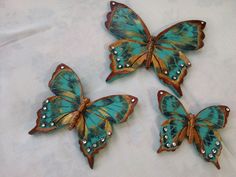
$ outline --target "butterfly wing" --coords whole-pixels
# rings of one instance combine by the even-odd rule
[[[115,2],[116,1],[111,1],[110,4],[111,10],[112,11],[107,14],[107,20],[105,23],[106,28],[118,39],[128,39],[140,42],[142,42],[146,43],[148,41],[150,34],[146,26],[140,17],[131,9],[127,6],[123,4]]]
[[[36,132],[48,132],[61,127],[64,125],[69,124],[77,114],[77,105],[73,103],[58,96],[52,96],[54,97],[49,97],[45,102],[44,100],[43,104],[42,108],[38,110],[37,115],[36,125],[28,134],[32,134]]]
[[[156,44],[157,45],[166,48],[181,51],[195,50],[200,48],[204,46],[203,40],[205,36],[203,32],[204,27],[205,29],[206,22],[198,20],[188,20],[190,21],[186,21],[180,22],[170,27],[163,31],[155,38]]]
[[[225,127],[229,113],[230,109],[226,106],[221,105],[219,106],[212,106],[205,109],[198,113],[196,117],[195,130],[197,131],[198,137],[197,141],[194,142],[198,151],[204,159],[210,162],[214,163],[217,168],[220,169],[220,166],[218,162],[218,159],[220,155],[222,148],[220,135],[218,134],[217,129],[219,129]]]
[[[182,96],[182,92],[180,86],[184,78],[187,73],[187,67],[191,65],[190,61],[188,59],[183,52],[191,50],[196,50],[203,47],[203,43],[204,35],[203,30],[206,24],[205,22],[197,20],[193,20],[189,21],[186,21],[178,23],[168,28],[159,34],[155,39],[155,46],[152,59],[153,67],[154,71],[163,82],[166,85],[178,96]]]
[[[128,119],[129,115],[133,112],[134,107],[139,99],[129,95],[114,95],[99,99],[91,103],[87,108],[83,115],[83,119],[82,123],[77,124],[77,128],[79,133],[79,138],[80,148],[84,155],[87,157],[90,167],[93,168],[94,161],[94,157],[100,150],[104,148],[112,134],[112,125],[124,122]]]
[[[181,144],[183,140],[186,135],[187,127],[187,115],[188,115],[185,109],[179,100],[175,97],[167,92],[166,92],[162,90],[160,91],[159,91],[157,97],[158,95],[159,108],[161,112],[165,117],[167,120],[162,123],[160,133],[160,147],[157,152],[159,153],[163,151],[175,151]]]
[[[110,58],[111,62],[110,67],[112,71],[108,77],[107,77],[106,81],[112,81],[118,78],[122,77],[135,71],[138,67],[142,65],[146,58],[146,45],[144,44],[129,40],[120,40],[116,42],[112,44],[111,43],[110,49],[111,55],[110,53]]]
[[[49,83],[50,90],[57,96],[50,97],[43,102],[42,108],[38,110],[37,115],[36,126],[28,133],[32,134],[36,132],[48,132],[57,128],[59,128],[72,122],[72,121],[78,114],[77,110],[79,106],[80,102],[82,98],[82,87],[79,79],[77,75],[73,71],[73,70],[64,64],[60,64],[56,69]]]
[[[111,1],[110,5],[112,10],[107,15],[107,20],[105,23],[106,28],[119,40],[110,45],[110,57],[111,63],[110,67],[112,71],[106,80],[111,81],[130,73],[134,72],[146,59],[147,47],[147,43],[150,37],[150,34],[146,26],[140,17],[131,9],[127,6],[123,4],[115,2],[116,1]]]
[[[62,98],[75,103],[80,104],[80,103],[83,98],[83,93],[82,86],[80,80],[76,74],[71,68],[64,64],[60,64],[56,69],[56,71],[54,72],[52,77],[48,85],[49,85],[50,90],[56,95],[62,97]]]

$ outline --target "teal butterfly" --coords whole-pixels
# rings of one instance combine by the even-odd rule
[[[49,132],[65,126],[71,129],[75,128],[78,133],[80,148],[84,155],[87,157],[90,167],[93,168],[94,160],[94,156],[103,148],[104,148],[112,134],[112,128],[113,124],[121,123],[126,121],[133,110],[138,100],[136,97],[129,95],[113,95],[101,98],[95,101],[91,102],[88,98],[84,97],[80,80],[73,70],[64,64],[59,64],[49,83],[49,89],[56,95],[46,99],[43,103],[42,108],[38,110],[37,115],[36,126],[28,134],[33,134],[37,132]]]
[[[111,63],[110,67],[112,71],[105,81],[112,81],[120,77],[122,77],[137,70],[142,65],[145,63],[147,69],[152,68],[161,81],[171,89],[178,96],[182,96],[182,92],[180,86],[187,72],[187,68],[192,64],[190,62],[183,52],[186,52],[192,50],[196,50],[204,46],[203,42],[204,36],[203,30],[206,24],[204,21],[196,20],[185,21],[176,24],[166,29],[156,36],[152,36],[141,18],[131,9],[127,6],[123,4],[112,1],[110,2],[111,10],[107,15],[107,20],[105,23],[106,28],[119,40],[109,46]]]
[[[206,161],[214,163],[217,168],[220,169],[220,166],[218,162],[218,158],[220,155],[222,148],[221,139],[219,134],[217,130],[221,128],[225,127],[230,110],[227,106],[220,105],[216,106],[211,106],[204,109],[197,114],[198,115],[189,114],[185,109],[179,100],[175,97],[167,92],[161,90],[158,92],[158,96],[159,108],[161,112],[167,120],[162,123],[160,133],[160,147],[157,152],[159,153],[163,151],[175,151],[179,147],[186,136],[187,136],[189,143],[193,143],[200,154]]]

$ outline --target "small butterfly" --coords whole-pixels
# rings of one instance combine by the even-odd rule
[[[204,46],[203,42],[204,36],[203,29],[205,28],[206,22],[198,20],[183,21],[172,26],[166,29],[156,36],[151,36],[150,32],[140,17],[131,9],[127,6],[123,4],[112,1],[110,2],[111,10],[107,15],[107,20],[105,23],[106,28],[119,40],[109,46],[111,63],[110,67],[112,71],[105,81],[112,81],[133,72],[145,63],[147,69],[152,68],[161,81],[171,89],[178,96],[182,96],[182,92],[180,86],[187,72],[187,68],[192,64],[190,62],[183,52],[192,50],[196,50]]]
[[[78,133],[80,148],[84,155],[87,157],[90,167],[93,168],[94,161],[94,157],[101,149],[105,147],[112,134],[112,125],[125,122],[133,111],[134,108],[138,100],[136,97],[129,95],[113,95],[101,98],[92,102],[88,98],[84,97],[81,83],[78,77],[73,70],[64,64],[59,64],[49,83],[49,89],[56,95],[46,99],[43,103],[42,108],[38,110],[37,115],[36,126],[28,133],[31,134],[38,132],[49,132],[60,128],[66,125],[70,130],[75,128]]]
[[[218,162],[218,158],[220,155],[222,148],[221,141],[220,143],[221,138],[217,130],[221,128],[225,127],[230,110],[227,106],[220,105],[216,106],[211,106],[206,108],[201,111],[196,115],[191,114],[186,111],[184,107],[178,99],[172,95],[167,92],[160,90],[157,95],[159,104],[159,108],[161,112],[167,120],[162,123],[160,133],[160,147],[157,152],[159,153],[163,151],[175,151],[179,147],[186,136],[187,136],[189,143],[193,143],[200,154],[206,161],[214,163],[217,168],[220,169],[220,166]]]

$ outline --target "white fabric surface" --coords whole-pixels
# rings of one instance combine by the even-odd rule
[[[190,19],[200,19],[207,22],[205,44],[204,48],[198,51],[191,52],[187,55],[192,63],[182,88],[185,96],[181,99],[188,110],[195,113],[208,106],[216,104],[224,104],[230,107],[231,111],[226,128],[220,131],[223,141],[224,147],[220,158],[221,170],[217,170],[212,164],[204,161],[196,152],[193,146],[185,141],[177,151],[172,153],[155,154],[159,144],[159,129],[161,116],[157,106],[156,92],[160,89],[170,90],[159,82],[152,71],[147,71],[143,68],[128,77],[117,80],[110,84],[105,83],[106,76],[110,73],[107,46],[116,39],[104,28],[105,15],[110,10],[108,0],[11,0],[0,0],[0,132],[0,177],[72,177],[76,176],[85,177],[163,177],[221,177],[233,177],[236,173],[236,147],[236,115],[235,111],[236,99],[235,93],[236,89],[236,49],[236,1],[232,0],[144,0],[128,0],[120,1],[128,5],[140,15],[154,36],[172,23]],[[90,170],[87,161],[80,151],[76,132],[64,129],[48,135],[31,136],[26,133],[35,125],[36,113],[44,99],[52,94],[47,85],[50,78],[57,65],[61,62],[65,63],[74,69],[82,81],[86,96],[93,100],[107,95],[127,93],[138,97],[139,101],[134,113],[128,122],[114,127],[114,134],[108,146],[96,156],[94,170]]]

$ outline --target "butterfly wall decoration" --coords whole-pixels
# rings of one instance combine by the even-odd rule
[[[113,95],[104,97],[94,101],[92,101],[84,96],[80,80],[73,70],[64,64],[59,64],[48,85],[50,89],[55,95],[48,98],[44,101],[42,107],[38,110],[37,115],[36,126],[28,134],[33,134],[37,132],[42,132],[46,133],[60,128],[66,126],[70,129],[74,129],[78,132],[80,148],[84,155],[87,157],[90,167],[93,168],[94,161],[94,157],[101,149],[105,147],[112,134],[112,128],[114,124],[125,122],[133,111],[138,100],[136,97],[129,95]]]
[[[160,133],[160,147],[157,152],[159,153],[163,151],[175,151],[181,144],[185,137],[187,137],[190,144],[193,143],[199,153],[206,161],[214,163],[217,168],[220,169],[220,166],[218,161],[222,148],[221,138],[217,130],[225,127],[230,110],[227,106],[220,105],[216,106],[211,106],[204,109],[195,115],[191,114],[186,111],[184,107],[178,99],[174,96],[162,90],[157,94],[159,104],[159,108],[161,112],[167,120],[162,123]]]
[[[116,79],[127,75],[137,70],[141,65],[145,64],[147,69],[152,68],[163,84],[167,85],[178,97],[182,96],[182,93],[180,85],[183,81],[184,78],[187,73],[187,69],[191,64],[184,52],[200,49],[204,46],[203,40],[205,36],[202,30],[205,28],[206,22],[199,20],[191,20],[178,23],[164,30],[156,36],[152,36],[142,20],[132,9],[125,5],[114,1],[110,2],[111,11],[107,15],[107,20],[105,23],[106,27],[118,40],[109,46],[111,63],[110,67],[112,71],[105,81],[112,81]]]

